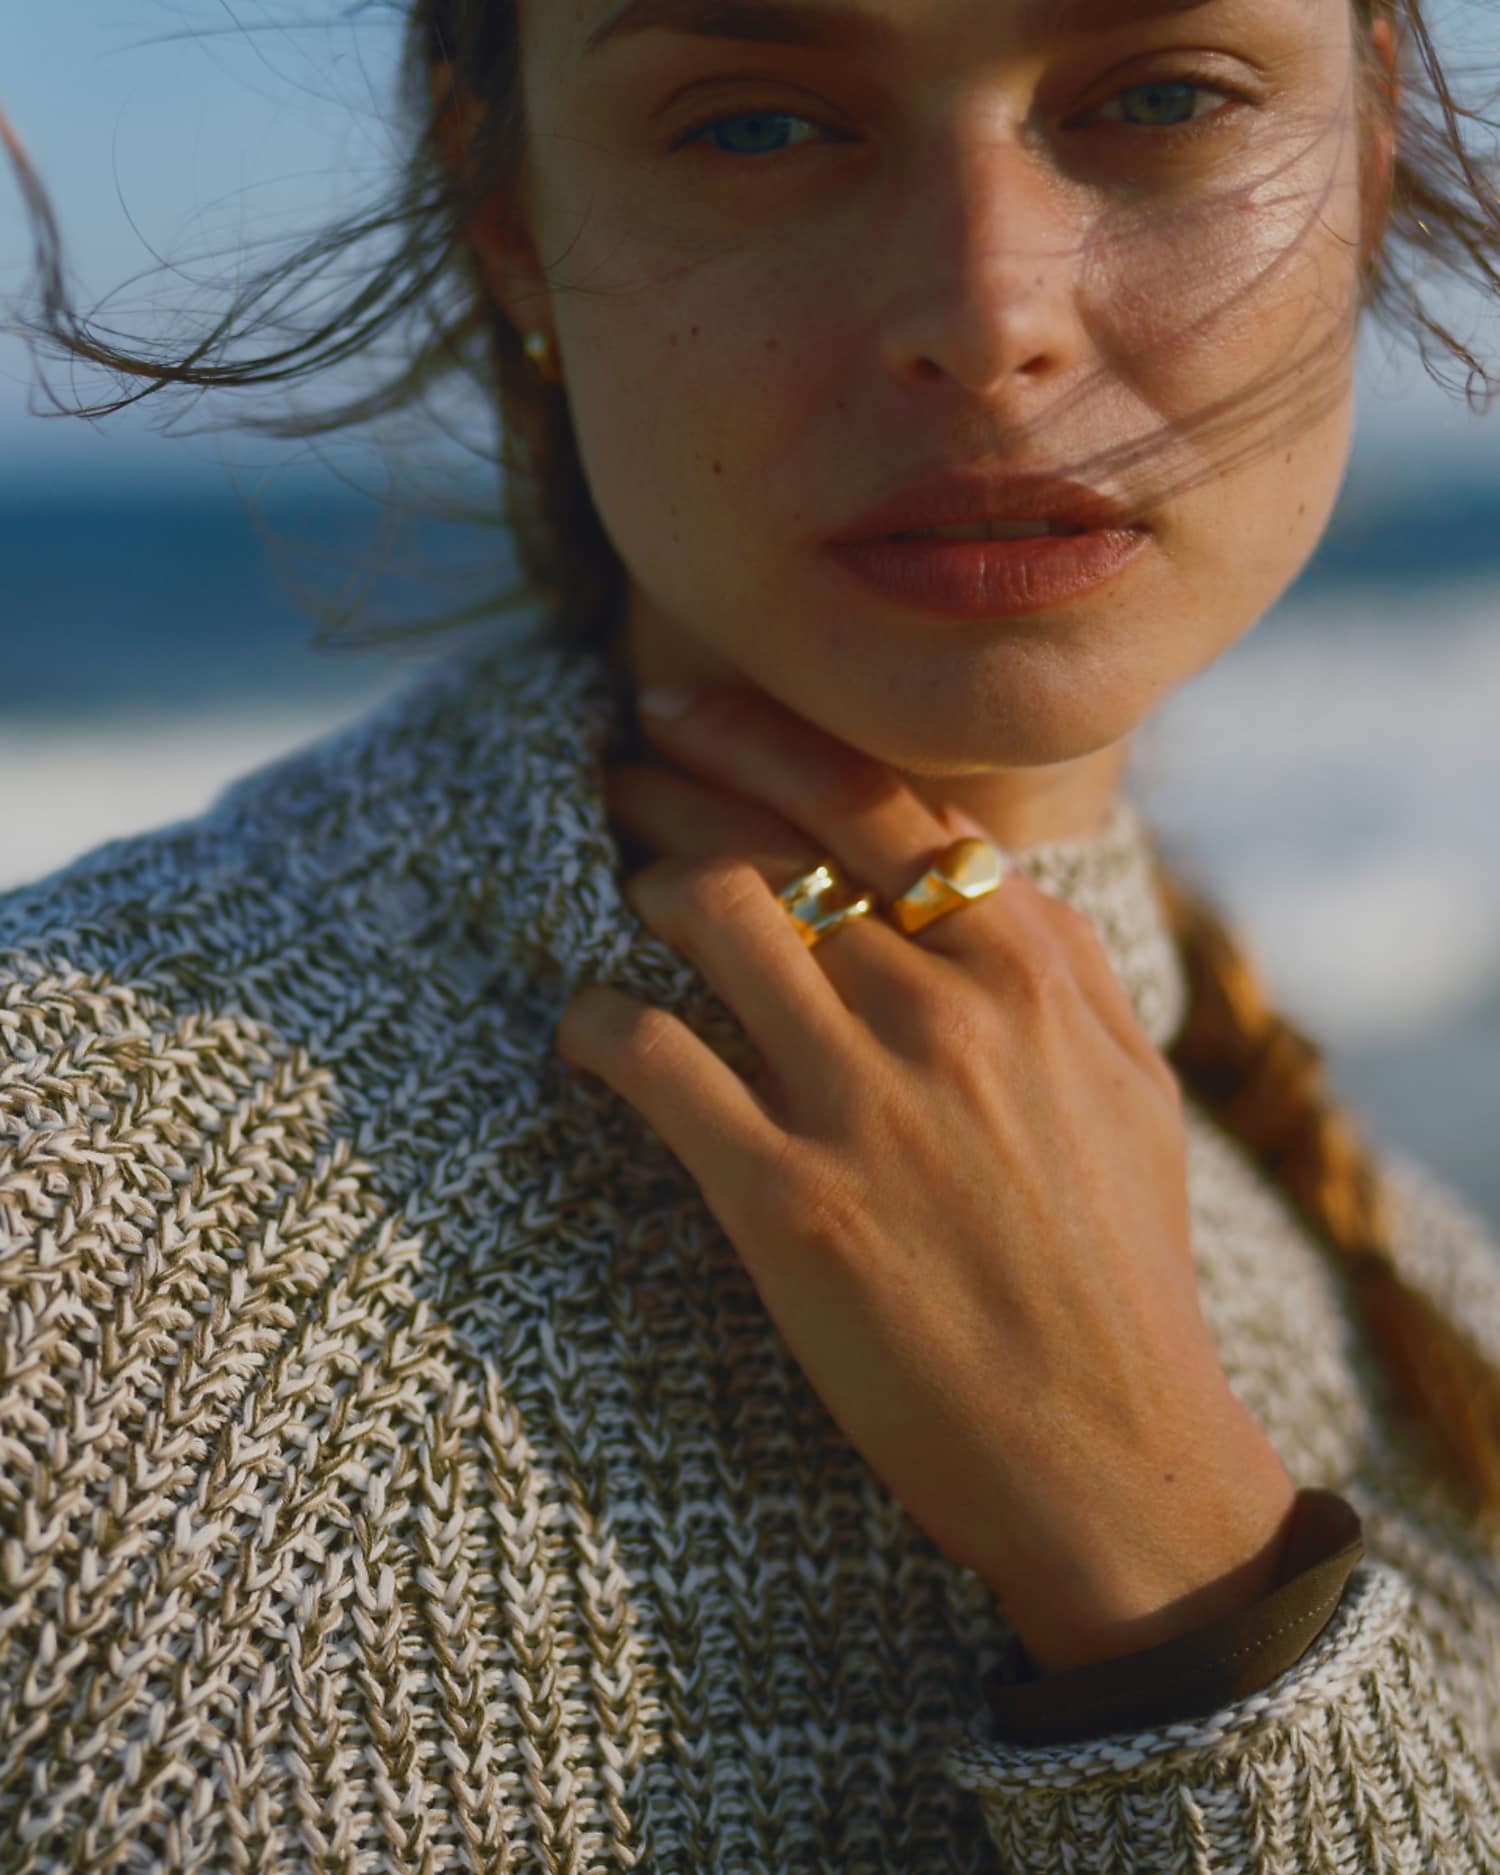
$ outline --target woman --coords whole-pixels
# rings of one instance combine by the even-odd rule
[[[1160,700],[1243,634],[1297,575],[1327,522],[1348,452],[1354,335],[1367,306],[1425,317],[1397,288],[1397,247],[1494,270],[1500,220],[1460,116],[1431,127],[1420,89],[1442,81],[1415,0],[1197,0],[1193,5],[651,0],[552,7],[423,0],[411,18],[412,77],[432,106],[402,205],[410,242],[346,315],[250,366],[204,363],[256,296],[180,366],[106,348],[51,294],[52,341],[159,384],[269,381],[356,349],[458,264],[470,298],[385,402],[483,331],[505,424],[508,502],[537,615],[528,641],[453,659],[358,725],[236,784],[207,815],[100,851],[0,903],[7,1503],[0,1836],[4,1869],[1102,1871],[1500,1869],[1497,1246],[1412,1164],[1377,1164],[1330,1102],[1314,1046],[1266,1007],[1227,930],[1164,867],[1121,781],[1133,734]]]

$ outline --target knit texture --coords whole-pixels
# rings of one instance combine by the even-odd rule
[[[686,963],[644,930],[624,899],[599,773],[621,733],[621,695],[604,660],[532,643],[452,658],[354,725],[234,784],[205,816],[104,847],[0,905],[0,1871],[374,1871],[776,1875],[1475,1874],[1500,1868],[1500,1562],[1455,1510],[1391,1406],[1342,1272],[1233,1141],[1188,1103],[1193,1247],[1206,1314],[1230,1382],[1301,1484],[1338,1490],[1363,1517],[1367,1553],[1315,1645],[1271,1686],[1202,1720],[1033,1750],[995,1742],[980,1685],[1014,1638],[994,1598],[932,1545],[844,1439],[788,1351],[691,1178],[628,1104],[554,1055],[555,1022],[579,986],[605,980],[679,1014],[736,1066],[753,1060],[736,1022]],[[1183,978],[1151,881],[1144,823],[1124,796],[1103,832],[1010,854],[1020,871],[1091,918],[1145,1032],[1164,1048],[1183,1019]],[[1500,1250],[1473,1213],[1402,1155],[1391,1155],[1401,1270],[1500,1359]]]

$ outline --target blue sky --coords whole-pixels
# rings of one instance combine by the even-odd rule
[[[0,11],[0,100],[58,207],[78,306],[90,313],[103,294],[122,289],[102,319],[132,334],[162,330],[163,308],[216,306],[201,285],[229,277],[247,241],[279,240],[372,196],[392,163],[396,140],[390,113],[399,18],[396,7],[369,9],[357,20],[349,0],[287,0],[6,0]],[[26,414],[27,357],[17,341],[0,337],[0,473],[51,468],[178,474],[188,453],[200,462],[208,443],[159,439],[141,413],[126,412],[92,426],[73,420],[41,421]],[[7,166],[0,170],[0,296],[13,293],[26,281],[29,251],[19,198]],[[156,256],[184,264],[186,280],[145,277]],[[103,376],[82,381],[93,397],[109,394]]]
[[[196,283],[223,278],[247,239],[285,237],[372,196],[396,157],[390,107],[401,9],[395,4],[361,8],[349,0],[116,0],[6,0],[0,20],[0,101],[31,152],[61,214],[78,302],[88,312],[104,293],[122,288],[112,310],[127,332],[160,329],[163,307],[205,308],[216,303]],[[17,342],[0,337],[0,477],[78,473],[179,476],[215,461],[213,439],[163,439],[134,411],[90,427],[75,420],[42,421],[26,414],[27,358]],[[1379,343],[1366,348],[1358,461],[1495,456],[1499,418],[1482,425],[1426,380],[1414,362]],[[27,240],[9,169],[0,171],[0,296],[15,291],[26,279]],[[188,283],[141,277],[153,264],[153,252],[184,264]],[[237,458],[275,459],[276,449],[235,440]],[[85,387],[100,396],[108,386],[96,377]],[[1460,4],[1459,20],[1480,17]]]

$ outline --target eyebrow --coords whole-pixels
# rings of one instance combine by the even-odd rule
[[[894,36],[890,27],[862,8],[830,4],[808,5],[801,0],[626,0],[587,39],[584,52],[589,55],[608,42],[655,29],[705,37],[813,48],[847,47],[856,42],[883,42]]]
[[[862,7],[829,0],[809,5],[806,0],[627,0],[590,33],[583,48],[585,57],[609,43],[655,29],[702,37],[820,49],[890,48],[900,36],[899,28]],[[1099,30],[1132,18],[1191,11],[1214,4],[1214,0],[1021,0],[1022,23],[1030,30],[1074,31]]]

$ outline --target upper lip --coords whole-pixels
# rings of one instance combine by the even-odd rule
[[[836,544],[879,538],[922,529],[973,524],[990,520],[1048,522],[1083,530],[1131,525],[1130,510],[1115,497],[1081,483],[1049,476],[992,473],[971,468],[941,472],[909,482],[868,509],[833,539]]]

